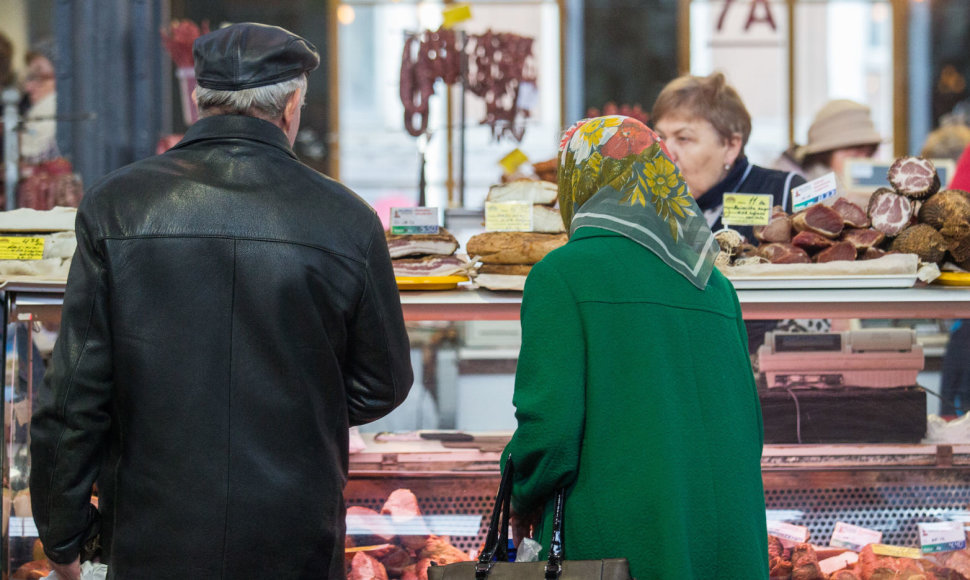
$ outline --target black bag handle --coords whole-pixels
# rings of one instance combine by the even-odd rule
[[[508,559],[508,529],[509,525],[512,484],[514,469],[511,455],[506,462],[506,468],[501,481],[491,516],[485,543],[479,556],[476,568],[476,580],[482,580],[486,579],[493,563],[497,560],[504,561]]]
[[[495,561],[506,561],[508,557],[508,535],[514,467],[511,456],[509,455],[496,498],[484,544],[476,565],[476,580],[486,580]],[[548,563],[545,568],[545,580],[558,580],[562,572],[563,552],[563,522],[565,495],[564,489],[560,488],[556,493],[554,507],[552,536]]]

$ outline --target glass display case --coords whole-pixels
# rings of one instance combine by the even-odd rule
[[[379,511],[394,490],[410,490],[432,529],[450,537],[452,545],[466,553],[478,550],[497,486],[499,455],[515,426],[511,398],[517,349],[520,294],[460,288],[441,292],[402,292],[402,305],[412,333],[416,381],[410,398],[418,407],[404,406],[381,422],[363,428],[351,459],[346,496],[348,505]],[[886,544],[917,545],[917,522],[935,521],[966,512],[970,503],[970,439],[949,443],[904,443],[767,444],[762,460],[768,518],[808,527],[811,541],[824,546],[838,521],[882,530]],[[63,284],[7,284],[2,288],[5,307],[5,444],[3,448],[4,521],[3,540],[5,570],[14,570],[39,557],[27,492],[29,412],[44,358],[58,323]],[[749,319],[806,318],[916,319],[970,318],[970,290],[932,286],[917,288],[856,288],[805,290],[738,290],[744,316]],[[461,437],[436,437],[441,433],[461,433]]]

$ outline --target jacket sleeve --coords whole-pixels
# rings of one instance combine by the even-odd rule
[[[82,209],[78,214],[76,228],[77,246],[70,270],[63,303],[61,329],[31,423],[31,465],[30,482],[33,514],[46,555],[54,562],[67,563],[77,557],[85,540],[96,532],[99,517],[90,502],[93,484],[98,476],[110,426],[110,404],[112,392],[111,341],[108,314],[108,292],[105,265]]]
[[[359,425],[374,421],[386,415],[403,402],[413,383],[413,373],[410,360],[410,347],[392,265],[380,222],[374,217],[371,239],[367,253],[362,296],[349,330],[348,361],[346,380],[346,393],[350,425]]]
[[[568,486],[575,480],[584,428],[586,375],[586,343],[577,305],[569,288],[560,275],[548,263],[540,262],[531,270],[525,286],[521,310],[522,341],[516,372],[513,400],[516,410],[517,428],[503,455],[503,461],[511,457],[514,465],[513,510],[523,514],[529,513],[545,504],[557,488]]]

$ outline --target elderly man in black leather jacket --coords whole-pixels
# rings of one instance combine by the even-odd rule
[[[308,72],[320,63],[313,45],[281,28],[239,23],[198,38],[194,47],[201,118],[171,151],[117,170],[96,184],[84,198],[77,217],[77,247],[64,299],[62,328],[47,379],[46,399],[34,415],[31,431],[33,512],[47,556],[63,579],[76,577],[81,546],[101,527],[110,578],[141,579],[339,578],[344,576],[344,489],[348,468],[348,427],[381,418],[402,402],[413,383],[409,344],[382,226],[374,211],[347,188],[299,163],[291,149],[299,123]],[[93,484],[98,483],[100,513],[89,503]]]

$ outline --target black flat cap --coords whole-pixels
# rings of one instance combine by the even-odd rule
[[[238,23],[200,36],[194,42],[193,51],[196,80],[201,87],[217,90],[240,90],[280,83],[316,69],[321,61],[314,44],[280,27],[254,23]]]

